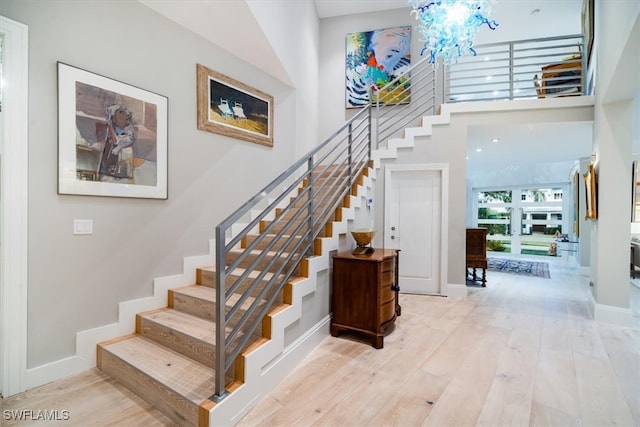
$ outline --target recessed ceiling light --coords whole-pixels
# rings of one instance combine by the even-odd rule
[[[541,10],[538,8],[534,9],[529,13],[532,15],[536,15],[534,14],[540,13]]]
[[[476,152],[482,152],[482,148],[478,148],[477,147]]]
[[[494,138],[490,140],[492,141],[490,142],[494,143],[498,143],[500,140],[500,138]]]

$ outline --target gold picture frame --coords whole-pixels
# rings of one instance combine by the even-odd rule
[[[640,160],[634,160],[632,164],[632,201],[631,218],[631,222],[640,222]]]
[[[272,96],[250,86],[210,69],[203,65],[197,63],[197,125],[198,129],[231,137],[271,147],[274,143],[273,135],[274,101]]]
[[[593,165],[589,165],[587,172],[583,176],[585,184],[586,206],[585,220],[597,220],[597,178],[595,169]]]

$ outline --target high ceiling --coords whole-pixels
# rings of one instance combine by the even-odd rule
[[[234,26],[256,30],[244,32],[245,37],[235,38],[231,47],[223,47],[249,62],[258,60],[262,69],[288,84],[292,84],[289,76],[263,35],[258,30],[260,26],[253,19],[246,1],[226,1],[226,19],[219,20],[215,2],[191,1],[188,8],[184,6],[184,0],[138,0],[142,3],[215,43],[229,39],[223,35],[232,32]],[[575,131],[579,138],[568,136],[572,134],[571,124],[560,129],[555,126],[540,125],[523,130],[513,126],[501,129],[493,126],[469,131],[469,169],[483,158],[489,160],[490,156],[479,156],[475,147],[494,137],[501,138],[500,155],[505,163],[521,162],[523,149],[535,146],[536,161],[556,161],[589,156],[591,148],[591,135],[584,135],[591,130],[580,123]],[[497,0],[492,3],[492,18],[500,23],[499,31],[487,32],[490,38],[477,41],[484,43],[543,37],[558,28],[576,33],[580,32],[580,15],[583,0]],[[320,19],[333,18],[341,16],[409,7],[406,0],[305,0],[314,2]],[[509,144],[508,140],[517,136],[518,144]],[[568,144],[568,140],[582,142]],[[255,2],[258,6],[266,2]],[[549,145],[543,149],[543,144]],[[560,139],[559,135],[566,135]]]
[[[395,9],[409,7],[406,0],[380,0],[366,1],[360,0],[356,1],[342,0],[314,0],[319,19],[353,14]]]
[[[591,155],[591,123],[554,123],[519,125],[514,124],[478,126],[468,131],[468,173],[472,174],[476,171],[482,171],[489,167],[498,167],[505,164],[510,165],[571,161]],[[542,37],[557,28],[564,32],[567,27],[577,34],[580,30],[580,17],[583,0],[498,0],[492,3],[492,19],[496,19],[500,24],[499,31],[489,35],[500,39],[483,40],[483,42],[514,40]],[[374,12],[409,7],[407,0],[314,0],[319,18],[331,18],[360,13]],[[497,137],[499,142],[490,142]]]

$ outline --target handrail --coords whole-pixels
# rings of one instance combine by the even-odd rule
[[[380,141],[387,139],[402,129],[405,124],[416,121],[435,107],[435,68],[423,59],[382,88],[370,94],[374,102],[370,102],[324,141],[293,164],[215,227],[216,336],[215,367],[215,393],[211,398],[218,402],[228,394],[225,388],[230,370],[237,357],[250,341],[254,332],[277,299],[288,280],[297,270],[303,258],[313,255],[314,241],[322,232],[371,160],[371,151],[379,146]],[[392,102],[398,95],[411,96],[412,108]]]

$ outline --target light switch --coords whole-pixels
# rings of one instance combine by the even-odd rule
[[[93,230],[93,221],[90,219],[74,219],[73,228],[73,234],[92,234]]]

